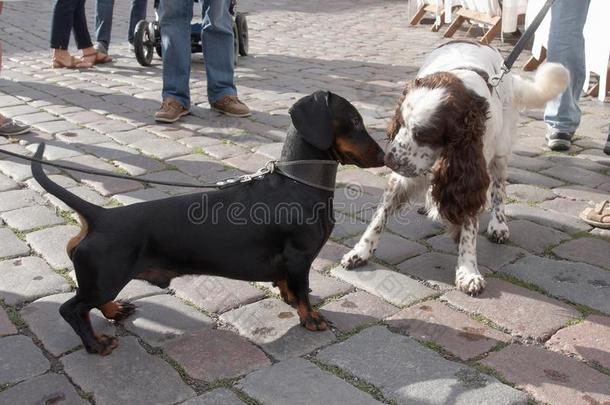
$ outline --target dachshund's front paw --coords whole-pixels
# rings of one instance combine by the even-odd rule
[[[478,271],[461,267],[456,271],[456,287],[463,292],[471,296],[476,296],[480,294],[484,289],[486,284],[485,280],[482,275],[478,273]]]
[[[113,319],[117,322],[120,322],[124,320],[134,314],[136,310],[136,305],[132,303],[125,301],[118,301],[117,303],[119,307]]]
[[[357,245],[352,250],[343,256],[341,263],[342,266],[347,269],[351,269],[365,265],[368,261],[372,253],[368,248],[364,248]]]
[[[328,324],[326,320],[322,316],[319,312],[315,311],[311,311],[307,316],[301,319],[301,324],[307,329],[311,331],[324,331],[328,329]]]

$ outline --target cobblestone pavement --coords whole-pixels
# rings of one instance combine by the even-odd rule
[[[595,404],[610,403],[610,234],[586,226],[576,216],[583,208],[608,197],[610,158],[601,153],[610,116],[610,107],[585,98],[583,122],[574,146],[565,154],[550,153],[543,144],[544,126],[538,119],[523,117],[510,171],[511,242],[499,247],[480,237],[478,258],[488,274],[488,287],[482,297],[470,298],[452,288],[455,248],[439,227],[413,212],[390,224],[374,262],[362,270],[348,272],[336,266],[341,256],[356,240],[382,191],[388,171],[342,168],[338,177],[337,205],[339,225],[311,271],[312,294],[317,306],[334,325],[332,330],[316,334],[299,327],[295,310],[283,303],[272,286],[207,277],[177,279],[168,291],[134,281],[119,295],[138,304],[137,314],[120,326],[109,323],[96,311],[91,316],[97,332],[119,336],[120,346],[112,355],[103,358],[86,354],[75,334],[59,316],[57,307],[74,293],[71,264],[64,252],[65,242],[79,230],[72,212],[33,183],[28,165],[0,157],[0,403],[143,403],[233,404],[244,403],[299,404],[423,403],[496,404],[512,403]],[[425,54],[442,40],[425,26],[408,28],[405,1],[332,1],[242,0],[241,9],[250,12],[251,56],[238,60],[237,81],[240,95],[254,111],[252,119],[230,119],[210,111],[205,95],[205,79],[200,56],[194,56],[192,91],[195,104],[192,115],[175,125],[155,125],[152,116],[160,101],[161,65],[157,58],[150,68],[140,68],[124,42],[128,2],[116,2],[112,64],[81,72],[50,69],[47,42],[51,2],[6,3],[0,26],[5,55],[0,88],[0,113],[33,125],[33,133],[15,140],[0,139],[2,149],[31,154],[37,142],[46,141],[49,159],[148,178],[192,182],[209,181],[256,169],[279,153],[288,123],[287,108],[299,97],[322,87],[354,101],[375,137],[382,141],[384,128],[405,81],[412,78]],[[164,197],[187,190],[54,172],[54,179],[85,199],[109,207]],[[358,183],[363,193],[346,193],[346,185]]]

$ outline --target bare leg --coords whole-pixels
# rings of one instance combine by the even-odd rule
[[[478,270],[476,252],[476,247],[478,228],[478,218],[474,218],[467,221],[462,225],[460,235],[458,250],[459,253],[456,271],[456,286],[462,291],[473,296],[477,295],[482,291],[485,286],[485,280]]]
[[[505,185],[506,181],[507,157],[496,157],[492,162],[490,169],[492,178],[491,199],[491,218],[487,229],[487,233],[491,241],[498,243],[504,243],[509,237],[509,229],[506,220],[504,202],[506,195]]]

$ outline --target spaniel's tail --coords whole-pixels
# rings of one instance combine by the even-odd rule
[[[543,108],[547,102],[553,99],[563,92],[568,86],[570,79],[569,71],[563,65],[556,63],[545,63],[538,68],[534,81],[525,79],[517,75],[513,75],[514,93],[514,103],[517,108],[527,109],[536,108]]]

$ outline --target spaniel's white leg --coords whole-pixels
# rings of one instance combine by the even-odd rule
[[[496,157],[492,162],[490,169],[492,179],[491,194],[491,218],[488,225],[487,233],[491,241],[498,243],[502,243],[509,239],[509,229],[506,220],[504,202],[506,195],[505,185],[506,181],[507,161],[507,157]]]
[[[456,272],[456,286],[462,291],[470,295],[477,295],[482,291],[485,286],[485,280],[478,270],[476,251],[476,246],[478,230],[478,217],[467,221],[462,225],[461,230],[458,249],[459,254]]]
[[[359,241],[352,250],[343,256],[341,263],[343,267],[350,269],[366,264],[376,249],[379,241],[380,236],[386,224],[388,219],[408,198],[408,191],[411,187],[408,185],[413,181],[396,174],[392,174],[387,185],[379,205],[375,213],[371,222]]]

